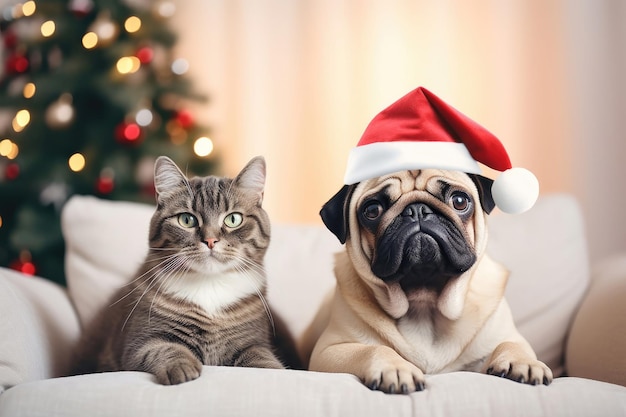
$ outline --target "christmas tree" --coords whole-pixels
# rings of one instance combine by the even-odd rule
[[[213,148],[207,130],[197,124],[189,107],[192,100],[204,100],[194,90],[186,75],[188,63],[173,52],[176,38],[166,22],[176,8],[171,1],[127,0],[43,0],[18,3],[0,9],[0,28],[2,32],[4,65],[0,83],[0,264],[64,283],[63,264],[64,246],[60,225],[60,211],[67,199],[74,194],[93,195],[109,199],[154,202],[153,161],[159,155],[168,155],[191,174],[206,175],[213,171],[215,162],[207,158]]]

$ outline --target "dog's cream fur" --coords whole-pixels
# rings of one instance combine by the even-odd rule
[[[427,201],[465,230],[465,237],[474,249],[478,259],[469,270],[447,284],[440,295],[423,288],[405,293],[398,283],[386,283],[372,273],[370,264],[375,244],[375,238],[361,227],[355,215],[349,215],[348,234],[344,251],[336,255],[335,272],[337,283],[334,293],[326,300],[299,344],[303,358],[309,361],[309,370],[352,373],[369,386],[387,392],[408,392],[425,388],[424,372],[428,374],[464,370],[485,372],[528,383],[548,383],[553,379],[550,369],[536,358],[534,351],[516,329],[507,303],[503,296],[509,272],[485,254],[487,239],[486,215],[481,208],[478,190],[470,178],[464,173],[429,169],[418,171],[407,171],[360,182],[349,201],[349,213],[355,213],[361,202],[386,186],[394,198],[394,203],[384,215],[380,226],[386,226],[411,200]],[[472,218],[466,225],[462,223],[452,208],[433,196],[441,179],[467,192],[477,204]]]

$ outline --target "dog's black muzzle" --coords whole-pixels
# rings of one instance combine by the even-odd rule
[[[410,203],[377,237],[375,253],[372,262],[372,272],[378,277],[387,282],[399,281],[404,289],[427,288],[441,291],[449,280],[460,275],[468,270],[476,260],[474,249],[468,242],[463,232],[456,224],[424,202]]]

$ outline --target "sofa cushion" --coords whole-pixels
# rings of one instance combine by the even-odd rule
[[[506,295],[521,333],[528,338],[540,357],[558,373],[563,360],[563,347],[568,326],[586,288],[589,274],[583,223],[578,206],[572,198],[562,195],[542,196],[533,209],[521,215],[494,214],[490,218],[490,239],[488,250],[492,257],[504,263],[511,272]],[[64,206],[62,226],[67,245],[66,268],[69,289],[83,323],[87,323],[99,308],[105,305],[113,292],[127,282],[141,262],[147,250],[148,225],[154,207],[135,203],[103,201],[92,197],[75,196]],[[321,225],[295,225],[273,224],[272,239],[266,258],[269,286],[269,300],[286,321],[295,335],[299,335],[312,319],[324,296],[335,283],[332,271],[333,254],[342,248],[335,237]]]
[[[489,226],[490,234],[488,251],[492,257],[505,265],[510,270],[510,276],[505,294],[519,331],[528,339],[540,359],[547,363],[557,376],[561,373],[564,360],[563,355],[567,334],[575,313],[589,285],[590,272],[583,216],[577,203],[572,197],[561,194],[540,197],[533,209],[519,215],[498,214],[491,217]]]
[[[114,292],[127,283],[141,263],[147,252],[149,220],[155,208],[148,205],[128,202],[113,202],[88,196],[74,196],[65,205],[62,212],[62,230],[66,245],[65,267],[67,286],[83,326],[88,324],[98,311],[106,305]]]
[[[22,274],[8,269],[0,268],[0,392],[15,385],[25,382],[58,376],[67,373],[72,355],[69,347],[75,343],[79,335],[79,326],[77,317],[65,289],[47,280]]]
[[[601,382],[576,378],[559,378],[549,386],[529,386],[492,376],[477,373],[457,372],[426,377],[427,390],[406,395],[393,395],[370,391],[353,375],[281,370],[205,366],[199,379],[176,386],[164,386],[155,383],[152,375],[136,372],[117,372],[47,380],[18,385],[0,396],[0,415],[13,416],[80,417],[93,415],[150,417],[169,416],[309,416],[341,417],[348,416],[421,416],[477,416],[486,417],[547,416],[556,417],[621,416],[626,408],[626,388]]]

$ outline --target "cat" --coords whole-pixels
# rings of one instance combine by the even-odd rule
[[[170,158],[162,156],[156,160],[154,182],[157,198],[156,209],[151,219],[149,233],[149,252],[133,280],[115,294],[110,303],[86,331],[79,345],[76,374],[100,371],[132,370],[150,372],[162,385],[172,385],[194,380],[200,376],[203,365],[220,365],[284,369],[286,363],[297,369],[294,344],[284,325],[270,310],[265,298],[266,282],[263,260],[270,241],[270,221],[262,206],[265,181],[265,160],[261,157],[253,158],[235,178],[211,176],[188,179]],[[277,343],[287,353],[280,360],[277,354]]]

